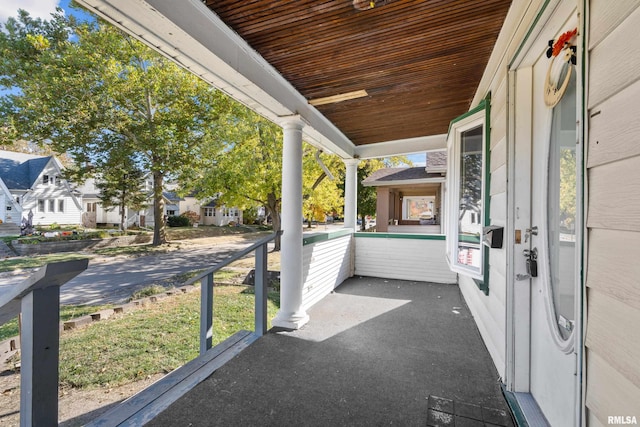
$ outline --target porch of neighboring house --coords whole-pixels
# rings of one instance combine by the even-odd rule
[[[180,398],[150,421],[150,426],[189,425],[380,425],[385,424],[451,426],[491,425],[514,426],[501,391],[499,377],[472,318],[456,285],[354,276],[309,310],[310,320],[301,330],[289,332],[273,329]],[[126,421],[135,424],[145,416],[139,415]]]
[[[361,183],[366,187],[375,187],[377,196],[376,215],[376,232],[403,233],[443,234],[442,219],[445,213],[443,203],[444,185],[446,178],[446,153],[443,149],[425,153],[425,166],[415,167],[396,167],[377,170]]]

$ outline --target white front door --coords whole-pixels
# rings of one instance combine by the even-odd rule
[[[578,67],[564,61],[562,55],[547,57],[546,50],[538,43],[533,45],[520,68],[515,70],[516,87],[514,116],[516,124],[515,163],[528,166],[530,170],[515,171],[516,180],[520,182],[515,188],[516,229],[522,227],[522,241],[514,246],[514,263],[518,279],[515,283],[515,305],[522,304],[518,297],[527,301],[528,319],[519,318],[520,326],[515,327],[516,343],[516,367],[515,378],[526,376],[515,388],[519,391],[529,392],[551,426],[573,426],[578,423],[580,402],[578,358],[581,346],[580,334],[581,232],[581,144],[578,144],[580,75]],[[540,32],[540,37],[556,40],[562,35],[577,27],[577,18],[574,10],[567,18]],[[545,90],[548,78],[557,83],[563,96],[551,94],[545,100]],[[529,341],[522,345],[523,336]],[[528,177],[517,177],[522,172]],[[556,105],[550,105],[559,98]]]

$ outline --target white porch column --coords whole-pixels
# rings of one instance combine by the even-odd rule
[[[345,188],[344,205],[344,227],[356,229],[357,223],[357,168],[359,161],[358,159],[345,159],[344,162],[346,166]]]
[[[272,326],[290,329],[298,329],[310,319],[302,307],[303,272],[302,257],[303,248],[302,217],[302,133],[303,123],[297,116],[282,123],[283,131],[282,201],[282,227],[283,233],[281,243],[281,270],[280,279],[281,283],[280,310],[272,322]]]

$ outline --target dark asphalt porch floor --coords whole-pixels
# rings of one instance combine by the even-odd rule
[[[271,332],[257,341],[177,401],[152,421],[149,426],[338,426],[342,425],[367,426],[379,425],[456,426],[513,425],[501,391],[499,377],[457,286],[355,276],[309,310],[310,320],[301,330],[292,332]]]

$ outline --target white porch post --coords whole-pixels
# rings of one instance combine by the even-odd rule
[[[345,192],[344,203],[344,227],[349,228],[356,229],[357,221],[357,168],[359,161],[358,159],[345,159],[344,162],[346,166]]]
[[[303,271],[302,258],[303,244],[302,221],[302,134],[303,122],[296,116],[282,123],[283,131],[282,201],[282,227],[283,233],[281,243],[281,281],[280,310],[272,322],[272,326],[290,329],[298,329],[310,319],[302,307]]]

